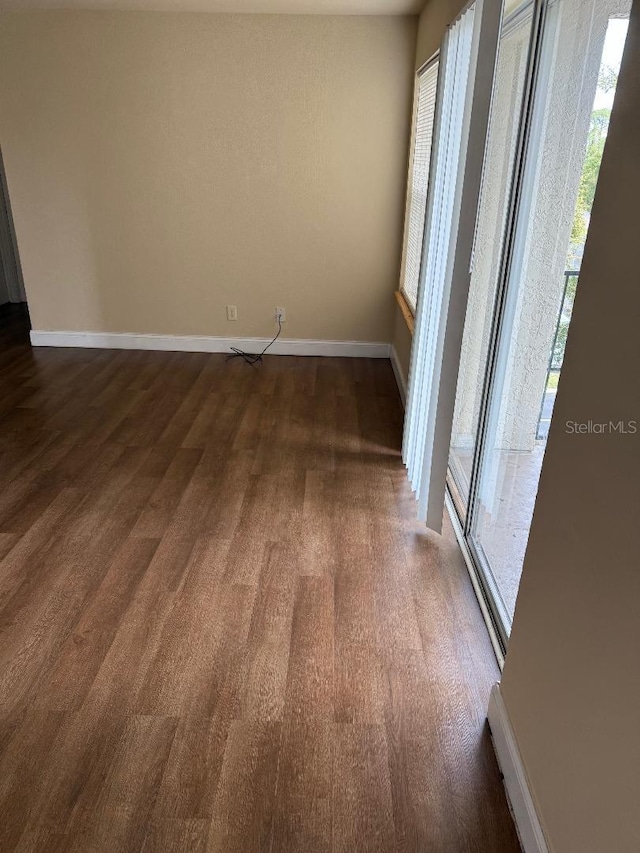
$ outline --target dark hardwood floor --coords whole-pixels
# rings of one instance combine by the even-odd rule
[[[69,853],[178,851],[339,853],[401,851],[509,853],[519,849],[484,721],[490,687],[499,674],[474,596],[450,531],[438,538],[415,522],[415,509],[399,454],[402,412],[390,365],[387,361],[270,357],[258,368],[217,355],[29,348],[24,318],[14,310],[0,316],[0,850]]]

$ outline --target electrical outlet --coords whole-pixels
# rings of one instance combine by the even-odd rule
[[[286,320],[286,309],[283,307],[275,307],[275,317],[276,321],[285,322]]]
[[[227,317],[227,321],[237,321],[237,307],[233,305],[226,305]]]

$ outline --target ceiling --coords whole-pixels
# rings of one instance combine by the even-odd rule
[[[0,10],[29,9],[99,9],[153,11],[191,11],[221,13],[272,13],[295,14],[378,15],[418,14],[424,5],[424,0],[0,0]]]

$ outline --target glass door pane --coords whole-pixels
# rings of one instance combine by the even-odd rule
[[[521,4],[508,3],[502,26],[495,77],[490,124],[485,154],[484,173],[474,249],[468,306],[465,323],[457,388],[449,462],[451,491],[461,517],[466,512],[480,413],[483,384],[493,318],[495,299],[512,178],[513,166],[518,146],[521,110],[527,76],[527,64],[533,19],[533,3],[528,0]]]
[[[468,527],[472,551],[491,592],[503,635],[509,634],[560,372],[574,296],[579,285],[579,268],[626,32],[630,0],[562,0],[549,3],[525,164],[495,338],[495,349],[479,457],[477,487]]]

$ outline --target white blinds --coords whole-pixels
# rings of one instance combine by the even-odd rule
[[[418,495],[418,517],[436,530],[440,529],[441,516],[430,514],[429,491],[435,418],[440,378],[440,364],[451,274],[456,245],[461,190],[466,152],[466,136],[473,85],[470,70],[474,41],[475,3],[449,28],[441,61],[441,81],[438,91],[438,121],[435,133],[431,182],[424,237],[424,251],[415,326],[403,449],[403,458],[407,466],[411,485]]]
[[[405,240],[403,266],[401,273],[400,287],[412,310],[416,309],[425,217],[436,100],[436,95],[439,63],[435,58],[419,75],[417,81],[417,101],[410,172],[407,193],[407,202],[405,218]]]

